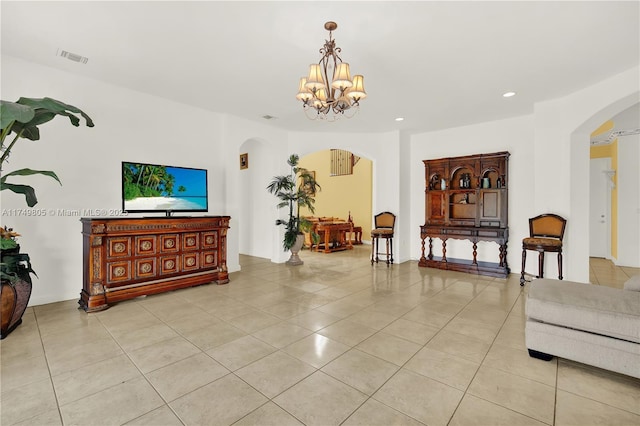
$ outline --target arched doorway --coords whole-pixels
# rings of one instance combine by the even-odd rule
[[[264,160],[270,158],[268,145],[265,141],[258,139],[250,139],[242,143],[239,149],[237,170],[239,175],[238,184],[239,199],[238,220],[237,219],[239,238],[239,253],[259,257],[272,258],[272,239],[274,226],[271,214],[271,210],[265,211],[263,206],[270,206],[274,205],[272,197],[265,189],[270,177],[269,162]],[[245,159],[246,164],[241,164],[241,159]]]
[[[355,225],[363,228],[362,240],[370,242],[370,231],[372,227],[372,202],[373,162],[348,151],[353,157],[353,166],[350,172],[338,172],[331,170],[332,158],[332,150],[328,149],[306,154],[300,159],[300,165],[316,174],[316,179],[323,189],[316,196],[316,209],[315,216],[335,217],[347,220],[350,214]]]
[[[570,139],[570,192],[572,196],[570,201],[571,223],[567,230],[569,241],[585,241],[589,241],[589,210],[590,206],[589,185],[590,178],[589,174],[590,164],[590,134],[604,122],[638,102],[638,93],[636,92],[606,106],[586,120],[572,132]],[[567,252],[568,264],[575,265],[576,272],[574,274],[576,280],[588,282],[589,278],[589,244],[573,244]]]

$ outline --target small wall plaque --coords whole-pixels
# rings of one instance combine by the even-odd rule
[[[248,153],[242,153],[244,154],[240,154],[240,169],[247,169],[248,167]]]

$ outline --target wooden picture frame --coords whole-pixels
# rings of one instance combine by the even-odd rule
[[[244,154],[240,154],[240,169],[247,169],[248,167],[248,153],[242,153]]]

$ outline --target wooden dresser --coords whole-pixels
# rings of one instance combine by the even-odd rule
[[[79,304],[87,313],[107,309],[110,304],[127,299],[213,282],[224,284],[229,282],[226,260],[226,235],[229,228],[230,216],[207,216],[201,217],[119,218],[82,218],[83,250],[83,284]]]
[[[423,266],[500,277],[505,277],[511,272],[507,262],[508,224],[508,151],[495,153],[446,158],[423,161],[425,168],[425,224],[421,226],[422,254],[418,266]],[[471,242],[470,259],[456,259],[447,257],[447,239],[467,240]],[[477,244],[480,240],[498,243],[497,262],[481,262],[477,260]],[[433,256],[433,238],[441,239],[442,249],[442,257]],[[428,240],[428,253],[425,253],[425,240]]]

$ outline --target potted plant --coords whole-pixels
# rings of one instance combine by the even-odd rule
[[[20,253],[20,247],[15,238],[20,235],[11,229],[6,227],[0,228],[0,246],[1,252],[0,275],[1,286],[0,295],[2,310],[0,318],[0,339],[4,339],[13,330],[22,323],[22,316],[27,307],[29,299],[31,294],[32,284],[30,273],[36,274],[31,267],[30,260],[28,254]]]
[[[35,99],[22,97],[16,102],[0,100],[0,124],[1,128],[0,141],[0,150],[2,154],[0,161],[0,190],[7,189],[25,196],[27,205],[32,208],[37,202],[35,191],[31,186],[6,182],[7,177],[39,174],[48,176],[61,183],[55,172],[36,170],[25,168],[2,174],[2,168],[8,160],[15,143],[22,137],[33,141],[40,140],[40,134],[38,126],[51,120],[57,115],[69,117],[72,125],[78,127],[81,121],[75,114],[79,114],[85,119],[87,127],[93,127],[94,123],[84,112],[75,107],[50,98]],[[5,141],[11,133],[15,134],[12,140],[5,147]]]
[[[95,126],[91,118],[78,108],[50,98],[35,99],[22,97],[16,102],[0,100],[0,191],[7,190],[24,195],[27,206],[32,207],[37,203],[35,191],[30,185],[7,182],[8,177],[35,175],[39,174],[51,177],[60,183],[60,179],[54,172],[24,168],[4,174],[3,166],[8,162],[13,149],[19,139],[24,138],[35,141],[40,139],[39,126],[53,119],[58,115],[68,117],[74,126],[79,126],[80,120],[77,114],[84,118],[88,127]],[[0,317],[1,333],[0,338],[4,338],[22,322],[21,317],[28,304],[31,292],[31,284],[30,273],[34,273],[27,253],[20,253],[20,247],[14,239],[19,235],[5,225],[1,228],[0,243],[0,273],[2,312]]]
[[[290,167],[289,175],[275,176],[267,188],[268,192],[275,195],[280,201],[276,207],[281,208],[289,207],[288,217],[286,220],[280,219],[276,220],[276,225],[284,225],[285,233],[283,241],[283,247],[285,251],[290,250],[292,254],[287,263],[291,265],[299,265],[303,263],[298,254],[304,242],[303,230],[309,230],[311,224],[300,216],[300,207],[306,207],[311,213],[315,213],[315,195],[321,188],[311,173],[304,168],[298,166],[300,157],[296,154],[292,154],[286,162]]]

